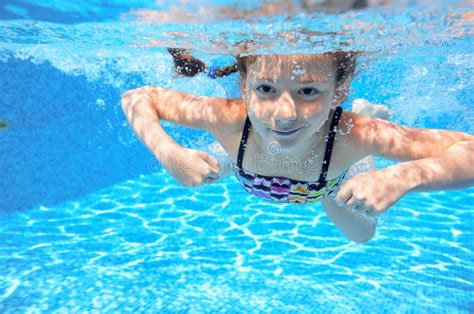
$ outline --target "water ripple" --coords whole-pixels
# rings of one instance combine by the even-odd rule
[[[304,312],[316,306],[332,306],[328,302],[344,302],[344,310],[376,307],[388,300],[393,304],[411,302],[432,310],[467,308],[474,290],[472,277],[473,231],[461,217],[466,210],[452,203],[453,197],[463,203],[472,202],[472,191],[409,195],[393,208],[388,223],[381,225],[374,239],[366,245],[350,244],[325,216],[319,205],[306,209],[296,205],[273,205],[253,197],[240,197],[243,191],[233,178],[195,190],[182,188],[169,181],[165,193],[157,193],[156,179],[165,180],[154,174],[98,191],[85,198],[54,207],[41,207],[6,217],[1,227],[2,248],[0,258],[2,309],[9,313],[23,299],[43,311],[54,310],[61,302],[68,311],[88,305],[98,310],[127,309],[142,310],[150,306],[164,310],[195,309],[201,311],[267,309],[281,308]],[[86,295],[71,304],[57,301],[74,295]],[[416,205],[416,214],[410,209]]]

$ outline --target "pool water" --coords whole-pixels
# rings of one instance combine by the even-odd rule
[[[290,311],[311,313],[317,310],[341,312],[469,312],[472,308],[472,293],[473,231],[470,222],[474,217],[472,209],[473,190],[446,193],[416,194],[407,196],[382,220],[375,238],[365,245],[350,243],[337,231],[319,206],[282,205],[264,202],[242,190],[234,178],[195,190],[180,187],[169,175],[162,171],[102,189],[83,198],[51,207],[41,206],[21,213],[2,214],[2,282],[0,288],[3,295],[2,312],[66,312],[89,311],[104,312],[127,311],[162,311],[223,312]]]
[[[199,14],[202,4],[183,4],[184,9],[195,13],[188,24],[176,17],[161,24],[149,14],[173,9],[173,3],[164,1],[155,4],[142,1],[86,1],[80,6],[54,1],[3,1],[0,6],[0,123],[0,213],[0,313],[129,312],[335,312],[469,313],[474,311],[473,243],[474,189],[408,195],[382,216],[375,238],[365,244],[349,243],[325,215],[320,204],[303,206],[273,203],[247,194],[233,177],[197,189],[183,188],[165,171],[132,133],[120,108],[120,95],[126,90],[145,85],[158,85],[202,95],[239,97],[238,74],[215,81],[203,75],[190,79],[174,75],[171,58],[164,48],[173,43],[196,49],[194,53],[212,64],[226,65],[234,61],[228,54],[244,38],[259,42],[251,50],[266,53],[322,52],[343,44],[347,49],[364,50],[345,109],[350,110],[350,101],[360,97],[389,106],[397,123],[419,127],[444,128],[474,133],[472,25],[467,1],[445,1],[428,6],[422,1],[400,1],[395,8],[385,4],[338,15],[319,13],[297,13],[292,19],[277,17],[254,18],[250,23],[237,19],[227,22],[216,17],[221,7],[230,6],[245,13],[257,4],[216,1],[211,15]],[[164,123],[166,130],[182,145],[201,149],[214,140],[208,133]],[[277,41],[280,32],[295,32],[297,40]],[[306,36],[303,29],[322,33]],[[377,160],[379,168],[390,163]]]

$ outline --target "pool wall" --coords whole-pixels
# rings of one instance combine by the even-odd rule
[[[105,83],[88,81],[85,76],[70,76],[53,67],[47,62],[36,64],[29,61],[13,60],[6,63],[0,63],[0,85],[2,97],[0,97],[0,119],[7,121],[7,127],[0,130],[1,177],[0,184],[0,210],[11,210],[25,209],[38,205],[57,203],[147,172],[147,161],[153,156],[137,141],[129,141],[129,130],[119,104],[121,91]],[[139,76],[131,77],[140,86]]]

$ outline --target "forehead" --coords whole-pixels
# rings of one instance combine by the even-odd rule
[[[318,82],[325,82],[334,76],[335,69],[332,55],[312,55],[308,56],[300,55],[294,55],[290,56],[282,55],[261,55],[256,58],[254,62],[249,65],[248,70],[249,79],[262,80],[278,80],[286,77],[296,81],[305,81],[309,82],[313,81]]]

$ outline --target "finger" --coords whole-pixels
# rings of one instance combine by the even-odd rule
[[[371,216],[377,215],[377,213],[374,209],[373,207],[369,206],[365,206],[363,211],[366,215]]]
[[[220,165],[218,161],[215,157],[209,155],[203,152],[202,152],[201,156],[203,159],[210,167],[213,171],[213,172],[218,173],[220,172]]]
[[[365,202],[360,202],[355,206],[354,210],[355,210],[367,216],[373,216],[377,214],[373,206],[369,205]]]
[[[219,173],[213,172],[209,172],[206,176],[205,178],[209,178],[214,179],[219,177],[220,175]]]
[[[346,208],[354,212],[365,213],[368,209],[367,205],[364,200],[359,199],[354,196],[352,196],[347,202],[345,206],[345,208]]]
[[[336,201],[340,206],[346,204],[348,200],[352,197],[352,187],[348,184],[347,183],[343,185],[339,191],[336,197]]]
[[[204,183],[209,184],[215,182],[218,178],[219,180],[219,176],[209,176],[209,175],[205,177],[203,181]]]
[[[361,206],[361,204],[359,200],[352,195],[351,195],[347,201],[345,202],[346,206],[353,208],[355,208],[357,206]]]
[[[211,168],[217,172],[218,174],[220,171],[220,165],[219,161],[215,158],[211,156],[208,156],[208,162]]]

